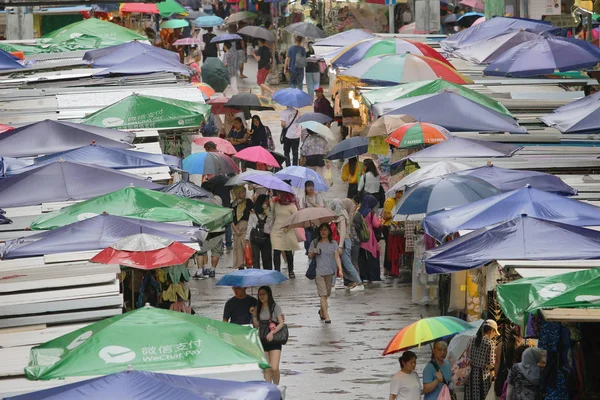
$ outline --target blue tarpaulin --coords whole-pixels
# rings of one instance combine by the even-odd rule
[[[8,157],[0,157],[0,178],[13,174],[17,171],[32,165],[33,161]]]
[[[64,400],[117,399],[140,400],[167,400],[171,399],[186,400],[234,399],[245,400],[281,400],[281,393],[276,385],[261,381],[241,382],[166,374],[141,371],[126,371],[40,391],[7,398],[13,400],[38,400],[54,398]]]
[[[554,112],[539,118],[545,124],[556,128],[563,133],[577,133],[581,134],[590,133],[597,133],[600,128],[600,91],[558,108]]]
[[[0,70],[5,70],[20,69],[25,67],[22,64],[18,62],[18,58],[17,58],[9,53],[1,49],[0,50]]]
[[[191,74],[190,68],[178,61],[173,61],[155,54],[143,53],[115,65],[109,67],[101,71],[94,73],[94,76],[117,75],[133,75],[154,73],[163,72],[169,72],[187,76]]]
[[[501,194],[446,211],[428,216],[424,219],[423,224],[426,233],[440,241],[447,235],[452,234],[461,230],[477,229],[514,218],[523,213],[535,217],[578,226],[600,226],[600,208],[583,202],[532,188],[527,187],[510,192]]]
[[[163,187],[138,176],[94,165],[75,163],[68,161],[60,161],[46,165],[0,180],[0,207],[17,207],[35,205],[51,202],[83,200],[115,191],[131,186],[154,189]]]
[[[121,63],[142,54],[151,54],[158,58],[179,62],[180,60],[179,54],[153,46],[136,41],[126,43],[86,52],[83,59],[91,63],[95,68],[110,67]]]
[[[464,236],[453,240],[431,250],[425,252],[423,260],[428,274],[448,273],[476,268],[495,260],[575,260],[600,259],[600,232],[584,228],[523,215],[494,226],[479,229]]]
[[[498,112],[460,95],[449,91],[412,97],[372,105],[372,111],[375,116],[404,114],[409,115],[420,121],[426,121],[443,127],[452,132],[506,132],[518,134],[526,134],[527,130],[519,125],[515,119],[507,115]]]
[[[502,168],[491,165],[455,172],[454,175],[477,177],[491,184],[500,190],[506,192],[519,189],[529,185],[533,188],[566,196],[578,194],[576,190],[565,183],[557,176],[550,174],[541,172],[524,170],[515,170]]]
[[[207,232],[201,228],[122,217],[103,214],[98,216],[88,215],[81,216],[84,220],[48,231],[43,232],[30,236],[8,241],[0,249],[0,256],[4,259],[10,259],[23,257],[40,256],[47,254],[94,250],[100,250],[110,246],[120,239],[129,236],[141,233],[154,235],[184,243],[197,242],[202,242],[206,236]]]

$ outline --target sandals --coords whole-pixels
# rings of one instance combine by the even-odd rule
[[[326,319],[321,315],[321,311],[319,308],[318,313],[318,314],[320,318],[320,320],[324,321]]]

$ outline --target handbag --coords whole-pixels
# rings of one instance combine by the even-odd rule
[[[293,124],[297,117],[299,112],[299,110],[297,110],[295,115],[294,117],[288,126],[282,128],[282,130],[280,138],[280,143],[283,144],[288,130],[291,125],[293,125]]]
[[[250,243],[246,243],[244,247],[244,259],[246,266],[252,266],[253,264],[253,256],[252,249]]]
[[[314,280],[316,277],[316,272],[317,264],[316,257],[313,256],[310,260],[308,268],[305,275],[309,280]],[[315,239],[313,242],[313,247],[315,247],[318,245],[318,241]]]
[[[260,321],[260,336],[262,344],[284,345],[288,342],[289,336],[289,332],[287,324],[284,324],[281,330],[275,333],[272,341],[267,341],[266,338],[268,333],[277,326],[275,323],[269,320],[270,321]]]
[[[294,233],[295,231],[296,238],[299,243],[306,241],[306,235],[304,229],[305,228],[294,228]]]

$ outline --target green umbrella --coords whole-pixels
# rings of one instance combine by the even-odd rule
[[[206,119],[210,112],[210,105],[194,102],[161,97],[133,94],[113,104],[112,104],[89,115],[82,119],[82,123],[89,125],[111,128],[126,129],[172,128],[194,127],[198,126]]]
[[[161,16],[162,17],[168,17],[174,14],[187,15],[188,13],[184,7],[174,0],[168,0],[156,3],[156,4]]]
[[[129,42],[135,40],[147,40],[147,38],[133,31],[110,22],[104,21],[95,18],[92,18],[73,23],[43,36],[43,38],[48,38],[55,39],[55,42],[61,42],[76,38],[85,35],[95,36],[103,39],[103,41],[112,42],[112,44],[119,44]]]
[[[566,308],[600,308],[600,268],[592,268],[587,270],[577,271],[553,276],[522,279],[498,286],[497,295],[502,310],[511,321],[522,326],[526,323],[528,314],[536,312],[541,309]]]
[[[202,66],[201,71],[202,81],[210,86],[217,92],[223,92],[229,84],[230,80],[229,75],[227,68],[218,58],[214,57],[208,57],[204,62]]]
[[[264,369],[269,367],[256,329],[188,314],[149,307],[145,307],[137,310],[105,319],[35,347],[31,349],[29,364],[25,369],[27,378],[33,380],[63,379],[67,377],[104,375],[127,370],[131,366],[134,370],[149,371],[162,371],[230,366],[235,364],[240,365],[254,365]]]
[[[161,29],[170,29],[183,28],[189,26],[189,22],[185,20],[179,19],[173,19],[163,22],[160,26]]]
[[[439,93],[445,91],[452,91],[462,96],[508,116],[512,116],[508,110],[499,102],[485,95],[479,93],[462,85],[455,84],[442,79],[421,81],[394,86],[386,88],[362,92],[362,97],[365,103],[369,106],[379,103],[429,94]]]
[[[36,230],[53,229],[104,213],[119,216],[143,219],[160,222],[190,221],[211,230],[221,227],[232,221],[231,209],[156,191],[133,187],[128,187],[121,190],[97,197],[42,215],[32,222],[31,229]]]

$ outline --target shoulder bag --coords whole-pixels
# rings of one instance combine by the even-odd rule
[[[313,256],[310,260],[308,268],[305,275],[309,280],[314,280],[316,277],[316,271],[317,265],[316,256]],[[314,247],[318,246],[318,241],[315,239],[313,242]]]
[[[453,400],[457,400],[457,396],[455,392],[449,389],[449,383],[443,375],[443,373],[442,372],[443,379],[443,383],[446,389],[443,388],[443,389],[438,397],[438,399],[443,396],[447,396],[449,394],[450,399]],[[436,372],[440,372],[440,368],[438,364],[432,360],[432,361],[428,362],[435,368]]]
[[[299,111],[297,109],[293,119],[292,120],[286,127],[282,128],[282,130],[280,138],[280,143],[283,144],[288,130],[290,126],[292,126],[298,115]]]
[[[266,336],[277,327],[278,323],[273,321],[272,314],[272,309],[270,312],[270,317],[268,321],[259,321],[259,330],[261,341],[265,344],[281,345],[285,345],[289,338],[289,332],[287,324],[284,324],[281,330],[275,333],[272,341],[267,341]]]

